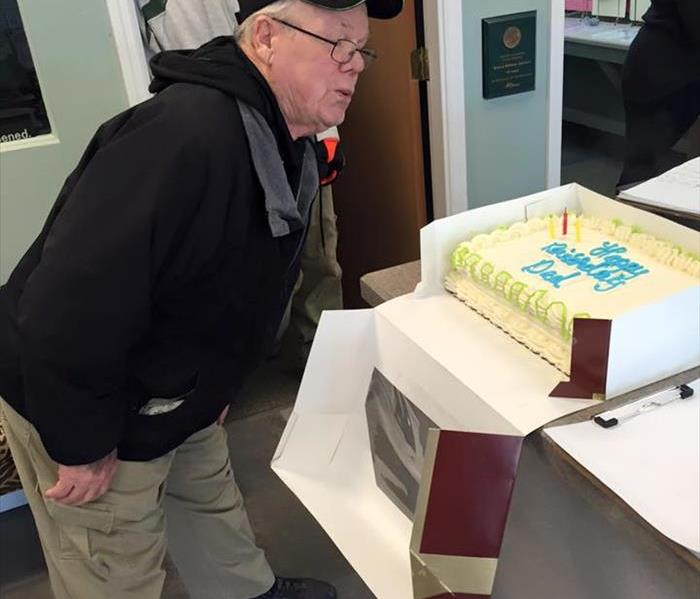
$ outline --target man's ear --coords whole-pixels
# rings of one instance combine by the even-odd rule
[[[271,63],[273,52],[273,46],[272,42],[273,38],[272,24],[271,20],[262,16],[255,20],[252,27],[251,43],[254,51],[260,61],[267,65]]]

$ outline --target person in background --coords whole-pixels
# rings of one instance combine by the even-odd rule
[[[367,47],[368,17],[391,18],[401,11],[403,0],[239,0],[241,24],[234,37],[219,37],[198,49],[160,53],[153,61],[152,98],[110,119],[100,127],[58,195],[41,232],[0,289],[0,416],[41,541],[54,595],[59,599],[159,599],[164,582],[163,559],[167,546],[192,599],[329,599],[337,596],[331,585],[317,580],[276,577],[255,541],[231,468],[222,418],[249,373],[268,354],[296,279],[311,206],[319,185],[318,164],[312,136],[342,122],[361,73],[377,55]]]
[[[223,35],[232,35],[238,24],[235,16],[240,9],[238,0],[171,0],[154,2],[153,0],[134,0],[147,58],[165,50],[188,49],[197,48],[215,37]]]
[[[700,115],[700,0],[651,0],[651,6],[643,17],[644,23],[631,46],[624,66],[622,86],[626,121],[626,145],[624,166],[617,187],[626,187],[658,175],[662,165],[661,159],[696,121]]]

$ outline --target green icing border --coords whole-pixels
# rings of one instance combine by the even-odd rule
[[[511,273],[505,270],[498,271],[494,276],[496,269],[492,263],[486,261],[477,253],[460,244],[451,255],[451,262],[454,269],[469,273],[470,278],[477,283],[501,295],[511,304],[524,313],[532,315],[535,319],[552,328],[558,328],[560,336],[567,342],[571,339],[574,318],[590,318],[590,313],[574,313],[570,319],[566,319],[569,313],[569,307],[561,300],[555,300],[547,304],[546,298],[548,290],[543,288],[535,290],[528,294],[524,293],[528,285],[514,278]],[[553,318],[552,312],[559,307],[560,313]]]

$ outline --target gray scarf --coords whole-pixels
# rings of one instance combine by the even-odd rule
[[[319,187],[318,169],[315,152],[310,141],[306,142],[299,187],[295,197],[288,183],[282,160],[279,154],[274,134],[264,118],[257,110],[242,102],[237,100],[248,140],[254,167],[265,194],[265,202],[270,230],[274,237],[280,237],[307,226],[310,207]]]

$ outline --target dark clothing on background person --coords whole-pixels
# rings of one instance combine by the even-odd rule
[[[626,120],[626,147],[625,162],[619,185],[626,185],[648,179],[659,174],[660,160],[663,156],[693,124],[700,115],[700,0],[652,0],[651,6],[643,17],[644,23],[631,46],[624,66],[622,86]]]
[[[700,115],[700,81],[669,95],[658,101],[649,103],[639,103],[630,101],[625,103],[626,127],[626,139],[625,162],[619,185],[628,185],[644,181],[660,174],[664,169],[664,158],[667,153],[690,128],[697,120]]]
[[[626,97],[634,98],[639,102],[655,102],[700,80],[700,2],[696,0],[652,0],[651,6],[643,17],[644,23],[632,44],[624,67],[623,84]]]
[[[273,133],[291,191],[299,188],[307,139],[293,141],[269,85],[230,37],[220,37],[197,50],[162,53],[153,59],[155,97],[114,117],[100,127],[73,173],[69,176],[41,232],[0,291],[0,396],[36,427],[50,457],[65,465],[91,463],[118,447],[120,459],[146,461],[163,455],[212,422],[232,399],[244,379],[270,347],[297,275],[306,223],[291,220],[288,234],[273,236],[267,197],[254,167],[238,101],[260,113]],[[180,407],[160,415],[143,415],[138,412],[150,398],[184,398]]]

